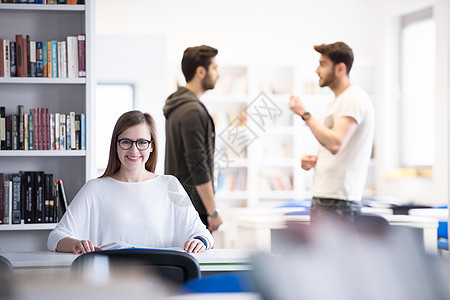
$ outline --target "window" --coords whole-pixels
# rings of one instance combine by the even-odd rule
[[[111,137],[115,123],[120,116],[125,112],[132,110],[134,106],[134,89],[132,85],[126,84],[97,84],[96,119],[96,162],[97,176],[101,176],[104,172],[108,162]]]
[[[401,153],[400,158],[402,167],[409,168],[423,168],[432,167],[435,161],[435,77],[436,45],[435,39],[436,35],[435,22],[432,15],[432,8],[402,17],[400,54],[401,60],[401,123],[400,127],[401,141]]]

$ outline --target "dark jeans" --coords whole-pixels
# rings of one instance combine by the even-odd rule
[[[340,221],[350,221],[354,222],[356,218],[360,215],[361,207],[361,203],[359,202],[328,198],[323,198],[313,197],[311,207],[311,223],[314,223],[322,218],[333,219]]]

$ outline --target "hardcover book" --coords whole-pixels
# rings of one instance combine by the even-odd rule
[[[78,34],[78,68],[79,72],[78,77],[83,78],[87,77],[86,76],[86,63],[85,50],[86,38],[85,34]]]
[[[16,173],[11,175],[12,187],[12,224],[21,224],[22,216],[22,212],[21,191],[21,175],[20,173]]]
[[[23,182],[22,180],[24,191],[24,203],[23,216],[25,223],[35,223],[35,215],[36,207],[35,209],[36,201],[36,193],[34,173],[35,172],[27,171],[23,173]]]
[[[35,209],[34,214],[35,218],[34,216],[35,223],[43,223],[45,218],[44,213],[44,200],[45,202],[44,195],[44,172],[40,171],[33,172],[34,174],[34,178],[35,182],[34,183],[35,201],[34,205],[33,205]]]

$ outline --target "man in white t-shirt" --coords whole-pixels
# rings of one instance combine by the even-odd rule
[[[320,144],[318,155],[304,155],[301,160],[302,168],[306,170],[315,169],[311,210],[311,217],[312,221],[324,215],[336,217],[340,219],[354,219],[360,212],[362,195],[365,183],[373,141],[375,120],[373,104],[367,93],[360,88],[351,84],[349,74],[353,61],[353,50],[343,42],[338,42],[331,44],[316,45],[314,49],[321,54],[316,72],[319,77],[319,83],[321,87],[327,86],[335,93],[335,99],[327,109],[323,124],[317,121],[307,110],[299,98],[291,95],[289,106],[291,110],[302,118]]]

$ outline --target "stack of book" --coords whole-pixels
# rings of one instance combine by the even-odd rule
[[[8,3],[27,4],[67,4],[72,5],[81,4],[85,4],[85,0],[1,0],[1,3]]]
[[[41,171],[21,171],[18,173],[8,174],[0,173],[0,224],[21,224],[44,223],[56,223],[65,212],[67,208],[67,201],[62,179],[53,181],[53,174],[46,174]]]
[[[48,108],[31,108],[27,114],[24,111],[23,105],[18,105],[18,109],[17,114],[5,115],[5,107],[0,107],[0,150],[86,150],[86,117],[84,113],[78,114],[74,112],[64,113],[50,113]]]
[[[86,73],[85,34],[79,34],[76,36],[67,36],[66,40],[62,41],[53,40],[47,41],[33,41],[29,35],[24,36],[21,34],[16,34],[15,41],[5,38],[0,38],[0,77],[36,77],[59,78],[86,78]]]

